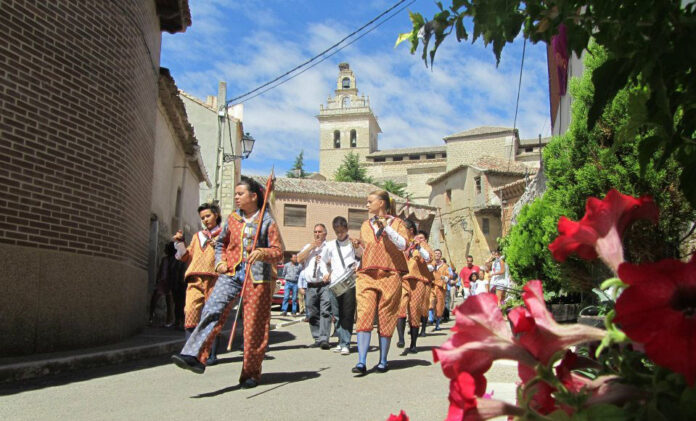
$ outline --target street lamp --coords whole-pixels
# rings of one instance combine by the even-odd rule
[[[247,159],[252,152],[255,140],[248,132],[242,136],[242,151],[241,155],[227,154],[226,152],[223,156],[223,161],[226,163],[231,162],[236,159]]]

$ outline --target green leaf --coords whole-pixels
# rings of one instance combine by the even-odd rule
[[[619,278],[614,277],[606,280],[600,285],[600,289],[602,290],[606,290],[612,287],[626,288],[628,285],[626,284]]]
[[[592,76],[592,80],[594,87],[594,94],[590,108],[588,112],[588,121],[587,125],[588,129],[592,129],[604,111],[605,106],[615,97],[618,91],[626,85],[628,77],[627,65],[621,59],[610,58],[593,71]]]
[[[656,153],[660,150],[660,146],[663,144],[663,139],[658,136],[654,135],[643,139],[639,145],[639,163],[641,171],[641,175],[645,176],[644,175],[650,161],[654,158]]]
[[[467,40],[468,36],[468,35],[463,23],[463,15],[460,15],[455,21],[456,37],[458,41],[465,40]]]
[[[613,405],[605,404],[596,404],[598,405],[593,405],[582,411],[586,416],[588,420],[617,421],[624,421],[629,419],[627,415],[622,408]],[[575,420],[575,417],[572,418]]]
[[[682,419],[696,420],[696,386],[685,389],[681,396],[680,403],[680,407],[682,414]]]
[[[399,34],[399,35],[394,46],[395,49],[398,45],[407,40],[410,40],[412,35],[412,32],[407,32],[409,33],[403,33]]]
[[[409,11],[409,16],[414,28],[423,26],[425,23],[425,21],[423,17],[420,13],[414,13]]]

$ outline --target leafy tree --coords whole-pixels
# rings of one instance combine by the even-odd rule
[[[392,180],[388,180],[376,184],[380,187],[386,191],[401,197],[407,198],[411,196],[410,194],[406,192],[406,184],[398,183]]]
[[[634,262],[679,256],[681,237],[696,214],[679,189],[679,176],[683,170],[675,159],[668,159],[660,169],[651,163],[642,172],[639,164],[642,136],[616,144],[616,140],[632,121],[629,115],[634,88],[623,88],[605,109],[598,123],[592,130],[587,130],[587,121],[595,89],[593,73],[608,59],[608,55],[602,48],[592,45],[585,61],[586,71],[582,78],[571,81],[570,90],[573,97],[571,125],[563,136],[554,138],[543,150],[547,190],[543,196],[523,208],[518,218],[518,223],[503,242],[506,256],[511,263],[511,273],[516,280],[544,279],[549,287],[571,289],[590,286],[605,275],[601,264],[572,259],[562,265],[554,261],[546,246],[557,236],[557,221],[561,214],[576,220],[584,215],[586,198],[590,196],[603,197],[609,189],[614,188],[625,194],[637,196],[650,194],[660,209],[660,222],[656,228],[645,222],[638,222],[629,229],[626,236],[627,259]]]
[[[606,50],[606,59],[595,69],[593,80],[596,90],[587,105],[586,123],[592,130],[604,112],[621,91],[628,102],[630,111],[622,134],[611,139],[633,143],[640,134],[638,161],[642,175],[650,169],[650,163],[664,169],[672,156],[682,165],[680,187],[692,205],[696,205],[696,183],[691,182],[696,176],[696,50],[696,2],[673,0],[642,0],[620,1],[594,0],[453,0],[447,9],[438,1],[439,12],[428,22],[420,13],[411,13],[412,31],[399,36],[397,43],[409,40],[414,54],[422,40],[423,60],[432,64],[438,47],[447,36],[454,32],[458,41],[470,39],[464,20],[473,19],[472,43],[481,37],[485,45],[491,44],[498,63],[505,44],[512,42],[520,32],[531,42],[548,42],[557,35],[567,42],[567,49],[579,55],[588,47],[591,38]],[[429,43],[434,36],[434,44]]]
[[[306,178],[308,174],[304,169],[303,158],[303,150],[297,155],[294,163],[292,168],[286,172],[286,177],[291,178]]]
[[[360,165],[359,159],[359,155],[350,151],[345,157],[343,161],[334,174],[335,181],[371,183],[374,181],[366,174],[366,169]]]

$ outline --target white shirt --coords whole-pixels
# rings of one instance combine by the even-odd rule
[[[337,244],[337,240],[325,242],[326,248],[324,255],[324,260],[326,263],[331,265],[331,276],[330,278],[331,284],[335,283],[346,271],[341,261],[338,251]],[[338,241],[346,268],[350,269],[351,265],[357,265],[357,261],[354,248],[350,239],[347,237],[343,242]]]
[[[326,241],[318,247],[312,249],[307,257],[304,261],[305,268],[302,272],[306,281],[310,283],[322,281],[321,277],[324,274],[328,273],[328,269],[324,260],[324,255],[326,248]],[[305,246],[300,252],[301,253],[313,246],[310,243]],[[318,261],[319,267],[317,267],[317,256],[321,256]],[[313,276],[316,272],[316,278]]]

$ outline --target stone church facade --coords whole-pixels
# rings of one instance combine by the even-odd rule
[[[404,185],[411,203],[438,208],[440,212],[432,227],[431,243],[446,252],[458,268],[464,263],[466,254],[474,254],[475,261],[482,261],[498,246],[497,240],[509,227],[509,206],[517,200],[516,195],[539,169],[541,150],[550,139],[520,139],[517,130],[512,128],[483,126],[444,136],[444,146],[421,146],[383,150],[379,150],[378,137],[382,131],[377,118],[370,107],[369,98],[359,94],[355,75],[348,63],[340,63],[334,95],[328,98],[326,106],[321,105],[318,117],[320,136],[320,173],[326,180],[333,180],[337,169],[349,153],[357,153],[361,164],[376,183],[390,180]],[[514,182],[517,189],[502,188]]]

